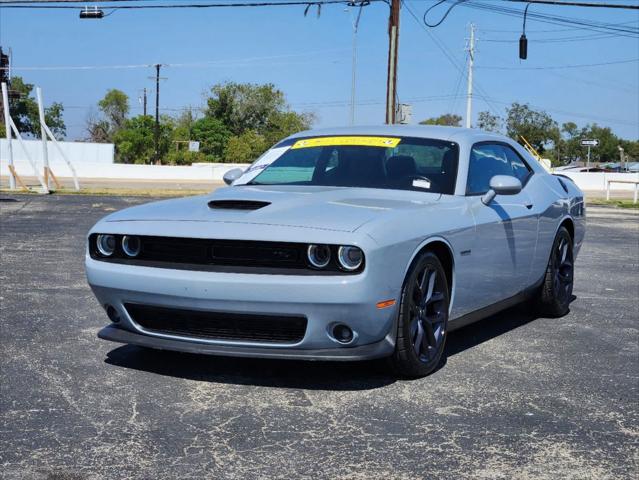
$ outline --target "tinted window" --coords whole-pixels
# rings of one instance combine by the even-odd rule
[[[314,185],[415,190],[449,194],[454,194],[458,160],[458,147],[455,143],[438,140],[402,137],[394,147],[359,145],[328,145],[293,148],[288,150],[266,168],[249,183],[254,184],[283,185]]]
[[[505,152],[508,159],[511,165],[513,171],[513,175],[519,179],[523,185],[531,174],[533,172],[530,168],[519,155],[511,147],[503,145],[502,147]]]
[[[489,190],[489,186],[491,178],[496,175],[504,175],[515,176],[524,184],[528,177],[532,173],[530,169],[516,152],[511,147],[500,144],[477,144],[472,148],[470,157],[468,178],[467,185],[467,194],[482,194]]]

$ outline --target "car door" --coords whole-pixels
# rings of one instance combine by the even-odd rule
[[[471,150],[466,193],[468,203],[476,224],[474,245],[471,252],[473,273],[475,279],[472,300],[477,309],[487,306],[515,295],[528,286],[537,241],[538,217],[533,207],[532,200],[526,189],[526,185],[533,174],[532,170],[520,156],[508,144],[495,142],[482,142],[474,145]],[[523,187],[522,191],[515,195],[498,195],[486,206],[480,198],[489,190],[490,179],[496,175],[508,175],[517,177],[522,183]]]

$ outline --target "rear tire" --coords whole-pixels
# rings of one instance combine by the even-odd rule
[[[406,277],[402,291],[398,321],[395,351],[390,359],[395,372],[403,376],[415,378],[426,376],[435,370],[439,364],[444,351],[447,333],[449,302],[448,284],[445,272],[437,256],[431,252],[424,252],[414,261]]]
[[[545,316],[555,317],[559,317],[568,313],[570,303],[572,298],[574,271],[573,241],[567,229],[562,226],[558,231],[555,238],[543,282],[537,302],[537,306],[540,313]]]

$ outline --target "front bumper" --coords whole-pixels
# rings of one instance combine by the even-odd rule
[[[107,327],[100,332],[99,338],[162,349],[217,355],[275,358],[294,358],[316,360],[359,360],[383,357],[393,352],[395,321],[398,305],[382,309],[376,307],[376,302],[399,298],[398,289],[388,286],[386,278],[369,269],[359,275],[337,276],[299,276],[189,271],[116,264],[94,260],[87,256],[86,261],[87,280],[102,306],[110,305],[116,309],[121,319],[118,323]],[[307,327],[303,339],[296,343],[271,343],[255,341],[194,338],[145,330],[132,319],[125,307],[125,303],[132,303],[206,311],[307,317]],[[354,339],[344,346],[330,336],[331,327],[338,323],[348,325],[354,332]]]
[[[371,344],[348,348],[306,349],[297,348],[275,349],[229,345],[196,343],[196,342],[160,338],[133,332],[120,328],[114,325],[110,325],[99,330],[98,337],[105,340],[163,350],[179,351],[189,353],[235,357],[266,358],[333,361],[355,361],[368,360],[385,357],[391,354],[394,349],[394,341],[389,335],[381,341]]]

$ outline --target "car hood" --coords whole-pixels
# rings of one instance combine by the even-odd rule
[[[416,209],[439,200],[440,194],[422,192],[378,189],[306,186],[239,186],[218,189],[210,195],[160,201],[129,208],[110,215],[104,220],[108,222],[143,221],[178,221],[235,223],[286,226],[350,232],[354,231],[367,222],[381,218],[396,210]]]

